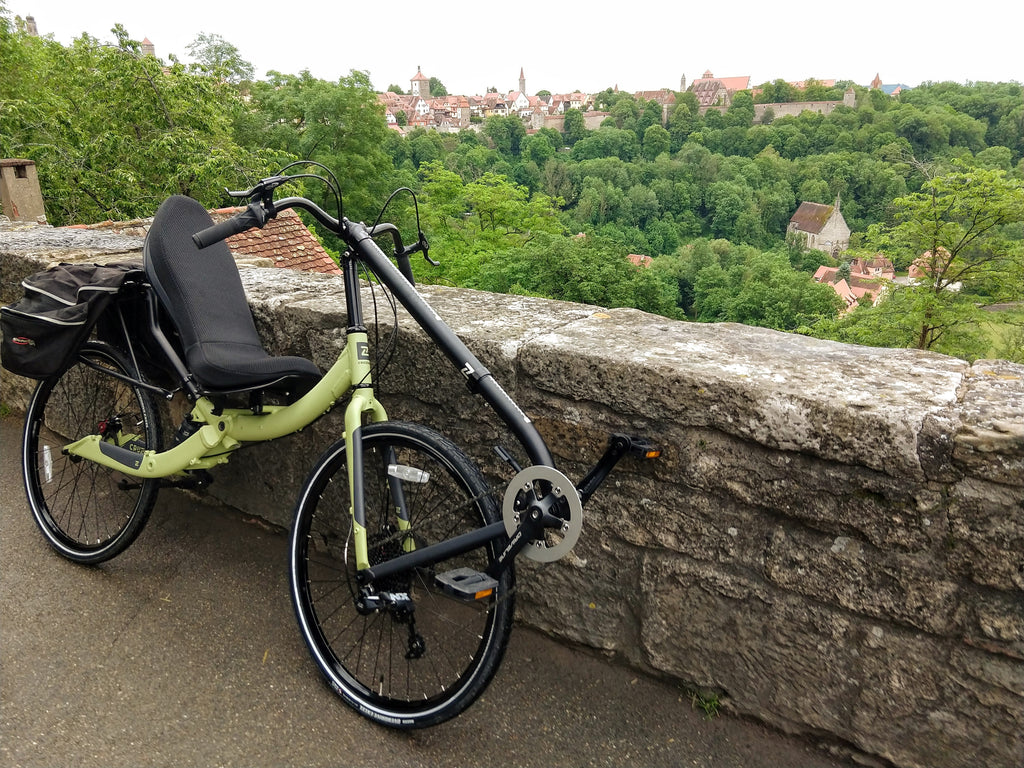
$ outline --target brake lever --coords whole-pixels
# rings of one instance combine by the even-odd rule
[[[292,177],[288,176],[277,175],[259,180],[249,191],[233,191],[225,188],[226,194],[234,198],[252,198],[258,196],[266,196],[278,187],[290,181]]]
[[[440,266],[440,262],[433,259],[429,256],[429,245],[424,233],[420,229],[418,242],[416,244],[404,249],[402,255],[407,256],[417,252],[422,252],[426,261],[435,267]]]
[[[424,234],[421,230],[419,236],[420,238],[419,243],[422,247],[422,251],[425,260],[433,266],[438,267],[440,266],[440,262],[433,259],[429,256],[429,245]]]

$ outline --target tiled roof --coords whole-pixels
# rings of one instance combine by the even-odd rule
[[[832,214],[835,206],[808,202],[802,202],[790,221],[790,225],[797,230],[816,234],[820,232]]]
[[[736,77],[718,78],[728,90],[732,91],[747,90],[750,86],[750,76],[744,76],[740,77]]]
[[[654,91],[640,91],[633,94],[636,99],[643,99],[649,101],[655,101],[661,104],[675,104],[675,93],[668,89],[662,89]]]
[[[277,267],[330,274],[341,274],[341,269],[307,228],[293,209],[287,209],[268,222],[263,229],[253,229],[232,236],[225,241],[236,257],[268,259]],[[223,209],[214,212],[214,220],[231,215],[239,209]]]
[[[721,83],[721,86],[730,91],[748,90],[750,86],[750,76],[734,77],[715,77],[708,69],[701,78],[695,79],[691,85],[691,89],[705,82],[716,82]]]
[[[834,87],[836,83],[835,79],[822,79],[814,81],[820,85],[829,88]],[[801,81],[789,82],[788,84],[796,88],[803,90],[807,88],[808,80]]]
[[[867,278],[857,275],[852,275],[847,279],[838,278],[838,267],[819,266],[813,278],[816,283],[830,284],[838,295],[846,302],[848,309],[852,309],[861,301],[873,302],[882,289],[883,280]]]
[[[826,282],[831,283],[833,282],[838,271],[838,268],[834,267],[829,267],[825,265],[820,265],[813,277],[816,282]]]
[[[232,236],[225,241],[236,258],[269,259],[275,266],[330,274],[341,274],[341,269],[307,228],[293,210],[287,209],[268,222],[263,229],[254,229]],[[153,218],[124,222],[107,221],[90,225],[75,225],[74,228],[115,232],[119,234],[144,237],[148,234]],[[243,210],[240,206],[210,211],[213,222],[219,223]]]
[[[720,81],[704,79],[705,80],[696,81],[691,85],[689,90],[696,96],[700,106],[713,106],[719,98],[722,91],[725,90]]]

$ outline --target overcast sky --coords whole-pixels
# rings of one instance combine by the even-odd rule
[[[1024,3],[982,0],[960,7],[916,0],[862,0],[856,3],[790,3],[755,0],[695,4],[654,0],[611,1],[583,4],[553,0],[411,2],[407,0],[346,0],[302,2],[179,0],[165,3],[117,0],[5,0],[11,15],[34,16],[40,33],[65,44],[84,33],[109,42],[114,23],[122,23],[134,39],[150,38],[163,60],[172,54],[187,62],[186,46],[201,32],[218,35],[235,45],[261,78],[270,69],[292,74],[308,69],[314,76],[333,81],[355,69],[369,72],[374,87],[381,91],[394,82],[406,89],[419,66],[427,77],[438,77],[450,93],[473,95],[493,86],[502,92],[518,89],[520,67],[525,71],[527,92],[599,91],[614,85],[627,92],[679,87],[681,76],[689,81],[709,70],[719,77],[750,76],[752,85],[770,80],[837,79],[868,85],[877,72],[884,82],[915,86],[924,81],[1024,81]]]

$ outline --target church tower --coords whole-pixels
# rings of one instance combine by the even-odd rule
[[[523,68],[521,67],[519,78],[519,90],[525,97],[526,93],[526,81]]]
[[[410,79],[410,94],[424,99],[429,98],[429,78],[422,74],[420,67],[418,65],[416,74]]]

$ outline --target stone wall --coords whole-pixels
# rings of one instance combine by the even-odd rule
[[[796,117],[807,111],[828,116],[839,106],[843,105],[843,101],[816,101],[812,102],[798,102],[754,104],[755,113],[753,121],[755,125],[764,123],[765,113],[770,113],[772,120],[787,116]]]
[[[548,567],[520,561],[520,620],[718,699],[726,710],[901,766],[936,768],[983,765],[1020,768],[1024,752],[1024,367],[1002,362],[969,363],[928,353],[849,346],[741,326],[677,323],[632,310],[614,310],[428,286],[422,292],[536,421],[565,473],[578,479],[600,454],[611,430],[647,434],[662,442],[666,455],[657,462],[622,464],[588,506],[581,541],[569,557]],[[409,319],[400,315],[396,355],[378,390],[392,417],[428,422],[450,435],[481,463],[500,490],[510,473],[492,457],[492,445],[510,439]],[[337,278],[243,267],[255,317],[269,347],[329,364],[342,343],[344,308]],[[301,435],[249,449],[220,471],[210,492],[274,523],[287,526],[293,498],[311,461],[339,432],[335,414]],[[79,233],[33,258],[31,239],[0,235],[3,302],[16,298],[15,281],[47,259],[98,258],[126,243],[84,247],[95,233]],[[5,372],[2,400],[17,410],[27,389]],[[391,333],[393,321],[385,316],[370,332]]]

